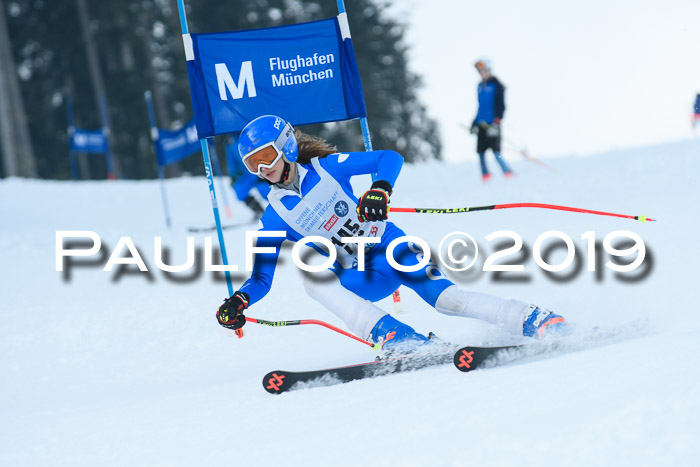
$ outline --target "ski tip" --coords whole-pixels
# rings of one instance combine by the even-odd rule
[[[265,376],[262,383],[264,388],[268,393],[273,394],[280,394],[288,389],[289,383],[287,376],[284,371],[272,371]]]
[[[478,368],[482,368],[486,362],[490,362],[493,357],[505,352],[512,350],[520,349],[534,344],[517,344],[513,345],[508,345],[487,347],[477,346],[467,346],[459,349],[454,353],[453,362],[456,368],[463,372],[469,372]]]
[[[455,354],[453,360],[455,366],[459,371],[466,372],[471,371],[476,368],[475,361],[475,357],[474,357],[476,350],[470,347],[465,347],[458,350]]]

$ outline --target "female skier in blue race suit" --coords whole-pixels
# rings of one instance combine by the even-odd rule
[[[265,115],[252,121],[240,132],[239,151],[246,168],[270,183],[269,204],[261,219],[261,231],[283,231],[286,237],[258,237],[257,248],[273,247],[275,252],[256,255],[251,277],[217,311],[218,323],[230,329],[238,329],[245,324],[244,311],[265,296],[270,289],[281,245],[285,239],[296,242],[307,236],[322,236],[336,247],[337,258],[324,280],[314,280],[307,275],[304,284],[308,294],[342,319],[348,328],[359,337],[381,343],[384,348],[426,342],[427,338],[380,309],[373,303],[390,295],[400,284],[410,288],[440,313],[479,319],[495,324],[514,334],[540,338],[546,334],[562,331],[566,326],[564,319],[550,311],[516,300],[508,300],[486,294],[462,290],[445,277],[435,265],[430,263],[414,272],[400,272],[391,266],[386,257],[387,247],[392,240],[405,236],[404,232],[391,222],[386,222],[390,197],[403,163],[403,156],[391,150],[339,154],[323,140],[297,132],[280,117]],[[400,265],[411,266],[420,263],[423,254],[411,244],[404,242],[394,249],[393,256]],[[376,173],[376,180],[359,199],[353,194],[350,182],[352,176]],[[358,246],[364,249],[364,272],[358,268]],[[343,237],[354,237],[355,243],[343,243]],[[321,254],[328,255],[322,248],[310,243]],[[369,243],[373,238],[379,243]]]

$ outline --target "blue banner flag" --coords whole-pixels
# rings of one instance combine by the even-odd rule
[[[70,132],[70,139],[69,144],[72,151],[96,154],[106,154],[108,151],[108,141],[106,136],[102,130],[90,131],[73,128]]]
[[[169,165],[200,151],[201,147],[197,130],[193,119],[181,128],[177,130],[170,131],[170,130],[157,129],[158,134],[155,143],[158,164],[162,166]]]
[[[301,125],[366,117],[363,91],[345,13],[337,17],[319,21],[272,28],[219,33],[184,35],[188,71],[196,125],[200,137],[209,137],[221,134],[239,132],[245,125],[258,116],[268,114],[278,115],[295,125]]]

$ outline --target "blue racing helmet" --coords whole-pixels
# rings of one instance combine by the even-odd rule
[[[260,175],[261,167],[271,167],[283,157],[289,162],[295,162],[298,157],[298,148],[293,126],[278,116],[265,115],[256,118],[246,125],[241,132],[238,145],[238,149],[242,160],[247,169],[253,174]]]

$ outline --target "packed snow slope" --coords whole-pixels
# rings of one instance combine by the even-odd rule
[[[510,154],[517,177],[507,180],[496,172],[490,184],[481,184],[475,155],[464,154],[464,163],[405,165],[391,202],[394,207],[465,207],[517,202],[549,203],[658,218],[654,223],[549,210],[515,209],[454,214],[390,214],[391,221],[437,248],[442,238],[455,230],[470,233],[482,248],[476,265],[468,273],[449,273],[461,287],[540,304],[583,326],[609,328],[635,322],[642,333],[614,343],[564,355],[539,357],[497,368],[463,374],[448,366],[327,387],[316,387],[273,396],[263,391],[262,378],[270,369],[305,370],[373,360],[373,350],[318,326],[275,328],[248,324],[243,340],[218,326],[213,314],[228,292],[225,284],[208,273],[180,273],[191,278],[176,282],[156,267],[154,236],[172,251],[167,264],[183,264],[189,235],[201,248],[208,233],[190,234],[187,227],[214,224],[206,181],[202,176],[167,181],[173,228],[165,228],[159,185],[154,181],[56,182],[13,179],[0,181],[0,314],[0,466],[216,465],[453,466],[476,465],[698,465],[700,431],[700,313],[697,307],[700,141],[695,140],[575,158],[547,160],[557,172]],[[271,294],[247,311],[250,316],[268,320],[321,319],[342,327],[340,320],[305,295],[301,274],[291,260],[291,248],[284,248]],[[511,342],[511,338],[486,323],[440,315],[403,287],[401,319],[423,332],[433,331],[450,342],[469,344]],[[588,272],[585,232],[594,231],[596,241],[619,229],[638,233],[647,248],[647,257],[638,271],[617,274],[603,265],[611,258],[603,252],[595,272]],[[570,279],[556,282],[535,265],[532,252],[536,238],[553,229],[572,237],[582,268],[556,274]],[[76,258],[83,266],[70,268],[70,275],[56,271],[56,231],[93,231],[101,237],[105,257]],[[478,271],[501,238],[488,243],[485,236],[502,229],[519,233],[529,251],[505,257],[500,262],[524,264],[524,272],[500,275]],[[102,270],[121,237],[130,237],[150,271],[145,274],[132,265],[122,274]],[[245,279],[244,228],[225,230],[229,260],[243,271],[232,275],[235,288]],[[222,216],[224,224],[246,220],[251,216],[244,205],[230,200],[233,218]],[[369,187],[369,178],[360,177],[355,185],[358,192]],[[552,265],[564,260],[563,248],[550,258]],[[388,298],[379,304],[391,313],[393,305]]]

